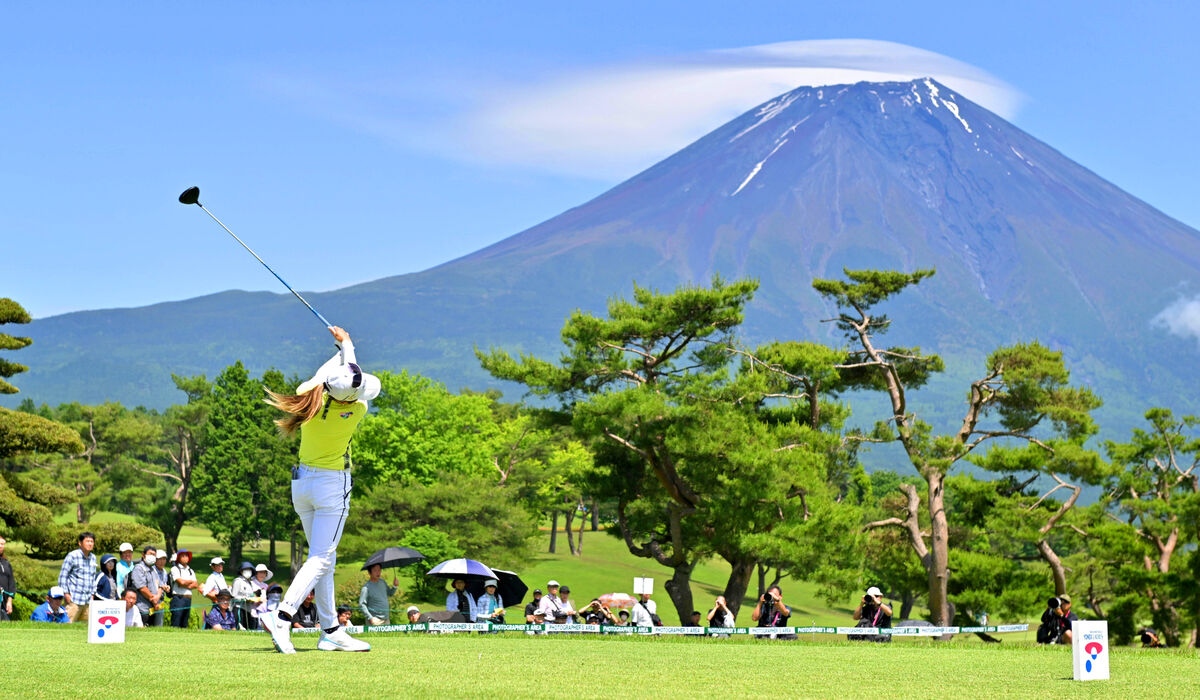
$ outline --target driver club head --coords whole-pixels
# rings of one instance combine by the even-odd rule
[[[199,188],[196,186],[192,186],[179,195],[179,201],[185,205],[198,204],[199,192]]]

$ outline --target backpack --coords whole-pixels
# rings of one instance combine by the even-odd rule
[[[641,606],[646,612],[649,616],[654,626],[663,626],[663,623],[660,617],[655,613],[650,611],[640,600],[637,604]]]

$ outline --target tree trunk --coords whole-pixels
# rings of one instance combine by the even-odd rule
[[[178,540],[177,535],[173,535],[172,533],[164,533],[165,542],[168,551],[173,552],[178,552]]]
[[[751,578],[755,572],[756,564],[755,560],[743,560],[739,561],[730,561],[731,571],[722,595],[724,596],[727,606],[736,617],[744,601]]]
[[[766,591],[766,585],[765,578],[768,568],[761,563],[758,563],[756,567],[757,569],[758,591],[755,599],[761,598]]]
[[[592,503],[591,520],[591,532],[598,532],[598,512],[595,500],[593,499]]]
[[[580,518],[580,523],[577,534],[577,543],[575,555],[578,556],[582,556],[582,545],[585,526],[587,523],[588,518],[586,516]]]
[[[268,567],[273,571],[278,570],[276,546],[276,540],[274,534],[271,534],[269,542],[269,558]]]
[[[565,533],[567,537],[570,552],[572,556],[577,556],[577,551],[572,529],[575,513],[574,507],[572,507],[567,509],[564,515],[565,521]]]
[[[78,524],[82,524],[86,522],[86,512],[81,499],[77,504],[76,511],[76,521]],[[77,484],[77,493],[79,489]]]
[[[928,596],[931,615],[935,626],[947,626],[951,624],[948,595],[948,526],[944,503],[944,483],[945,475],[935,469],[926,469],[925,474],[928,485],[928,505],[931,527],[931,533],[929,545],[929,564],[927,568],[929,592]]]
[[[1042,539],[1037,542],[1037,547],[1043,558],[1047,562],[1051,569],[1054,582],[1056,596],[1061,595],[1066,593],[1065,569],[1060,559],[1045,539]]]
[[[552,554],[556,553],[556,546],[559,512],[556,510],[552,512],[552,518],[550,539],[548,552]]]
[[[690,585],[690,575],[695,565],[695,561],[673,567],[673,576],[663,585],[676,609],[681,625],[690,625],[691,613],[695,610]]]
[[[911,590],[905,590],[902,594],[902,602],[900,610],[900,615],[896,620],[905,620],[910,619],[912,609],[915,602],[915,596]]]
[[[289,567],[293,579],[302,565],[302,548],[299,541],[299,531],[294,528],[291,534],[289,552]]]
[[[239,538],[230,542],[230,558],[231,562],[235,563],[235,566],[239,566],[243,560],[243,543]],[[237,574],[240,575],[240,570]]]

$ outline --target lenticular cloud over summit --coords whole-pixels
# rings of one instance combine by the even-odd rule
[[[578,72],[546,84],[509,86],[464,117],[457,134],[474,156],[484,160],[602,178],[630,175],[696,139],[718,125],[773,96],[803,85],[818,86],[849,83],[899,81],[929,76],[1005,118],[1012,118],[1021,99],[1018,91],[980,69],[947,56],[901,44],[871,40],[816,40],[779,43],[716,51]]]

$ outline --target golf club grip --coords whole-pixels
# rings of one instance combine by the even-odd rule
[[[310,304],[249,247],[214,215],[201,204],[196,202],[199,207],[215,221],[253,256],[274,276],[323,323],[326,328],[333,328],[332,324],[328,321]]]

